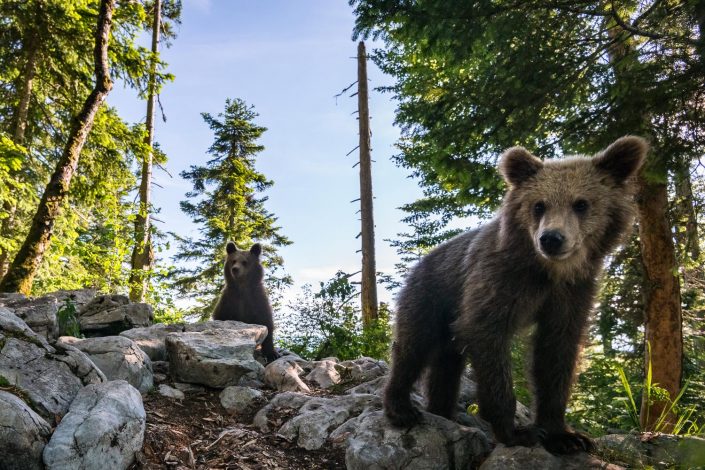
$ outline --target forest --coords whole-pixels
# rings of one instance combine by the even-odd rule
[[[697,436],[705,434],[705,254],[702,250],[705,195],[705,4],[702,0],[538,1],[349,0],[355,27],[339,34],[372,45],[363,59],[387,76],[391,84],[369,90],[394,104],[394,125],[401,132],[391,158],[399,173],[410,176],[423,195],[402,205],[399,218],[407,228],[391,239],[371,242],[391,245],[399,258],[393,272],[377,272],[376,286],[397,294],[409,270],[434,247],[466,230],[486,223],[500,206],[506,187],[496,168],[499,154],[517,144],[546,160],[574,154],[593,155],[624,134],[646,137],[652,147],[637,181],[637,220],[627,241],[607,259],[567,414],[570,426],[591,435],[635,431]],[[161,56],[166,48],[178,49],[180,24],[188,22],[181,0],[0,0],[0,292],[40,296],[62,289],[92,288],[103,294],[126,294],[131,301],[151,303],[158,323],[208,320],[223,286],[223,258],[228,240],[244,249],[261,242],[266,287],[275,312],[276,344],[314,361],[333,356],[346,361],[366,356],[389,361],[396,304],[362,299],[360,282],[342,266],[334,277],[304,286],[295,298],[284,294],[294,283],[280,250],[293,244],[269,206],[267,192],[276,183],[258,168],[266,130],[249,96],[231,90],[220,111],[200,114],[213,139],[201,145],[208,151],[178,175],[190,187],[178,204],[197,232],[177,233],[160,219],[160,201],[153,197],[154,172],[170,172],[169,156],[159,144],[158,120],[164,119],[160,93],[178,79]],[[518,401],[531,404],[531,385],[525,371],[530,330],[513,345],[512,356]],[[144,119],[131,123],[105,101],[118,83],[132,91],[144,109]]]

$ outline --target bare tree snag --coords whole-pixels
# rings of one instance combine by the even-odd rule
[[[361,280],[362,296],[362,313],[363,327],[367,328],[373,320],[378,319],[378,308],[376,278],[376,269],[374,235],[373,200],[371,169],[369,116],[368,99],[367,60],[364,42],[360,41],[358,45],[357,57],[358,61],[358,105],[359,115],[360,185],[362,261],[362,276]]]
[[[58,216],[67,197],[73,175],[76,170],[81,152],[93,124],[96,114],[112,87],[109,71],[108,56],[108,46],[115,0],[102,0],[98,17],[94,54],[96,83],[78,115],[74,117],[67,143],[41,199],[31,225],[29,233],[6,274],[0,283],[0,292],[15,292],[30,293],[35,274],[50,243],[55,221]]]
[[[148,278],[154,259],[150,233],[150,218],[151,188],[153,159],[154,121],[156,94],[156,78],[157,58],[161,26],[161,0],[155,0],[153,7],[154,11],[152,30],[152,34],[150,74],[148,88],[145,143],[148,149],[143,161],[140,187],[139,192],[139,205],[135,221],[135,240],[131,261],[130,290],[130,299],[134,302],[143,302],[146,293]]]

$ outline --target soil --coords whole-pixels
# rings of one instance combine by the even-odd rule
[[[187,392],[184,401],[164,397],[154,392],[143,398],[147,417],[144,446],[137,462],[131,466],[130,470],[149,469],[167,469],[171,470],[194,469],[240,469],[244,470],[267,469],[345,469],[344,449],[328,444],[315,452],[298,448],[294,442],[289,442],[275,432],[263,433],[251,424],[257,408],[243,415],[232,415],[221,406],[219,399],[219,390],[205,390],[198,392]],[[263,391],[270,399],[274,392]]]

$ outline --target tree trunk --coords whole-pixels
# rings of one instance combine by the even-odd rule
[[[680,288],[677,274],[675,253],[668,216],[668,193],[666,184],[647,181],[643,176],[639,179],[640,193],[638,197],[639,229],[642,261],[644,266],[645,326],[646,356],[647,368],[649,359],[653,374],[652,382],[668,391],[672,400],[679,394],[682,375],[682,326]],[[663,401],[649,403],[644,393],[641,408],[641,421],[642,429],[651,431],[662,412],[669,404]],[[672,415],[666,419],[666,426],[662,431],[667,432],[671,430],[674,423]]]
[[[645,165],[647,171],[642,171],[638,179],[639,193],[637,202],[641,257],[644,270],[643,280],[645,339],[647,344],[645,358],[645,369],[652,368],[652,382],[668,391],[671,399],[675,399],[680,390],[680,383],[682,372],[682,333],[680,291],[675,252],[668,212],[668,193],[667,188],[668,170],[663,155],[656,155],[661,150],[656,146],[648,155]],[[622,126],[618,129],[612,129],[622,134],[637,133],[650,134],[651,124],[649,116],[644,112],[643,93],[638,86],[641,70],[630,34],[620,28],[608,18],[608,34],[613,43],[607,49],[616,80],[623,90],[630,91],[620,96],[616,105],[619,114],[617,120]],[[652,429],[668,402],[651,400],[644,394],[642,398],[640,418],[643,431]],[[671,414],[666,420],[666,424],[662,431],[671,431],[673,422]]]
[[[674,172],[674,182],[676,198],[675,209],[675,218],[676,236],[681,249],[683,253],[682,259],[687,262],[698,261],[701,253],[699,242],[699,237],[697,223],[697,215],[695,211],[693,194],[690,173],[689,162],[679,162]]]
[[[145,140],[148,150],[143,160],[141,180],[139,195],[140,200],[135,222],[135,241],[131,261],[130,290],[130,299],[134,302],[143,302],[146,292],[149,273],[154,259],[150,233],[150,218],[149,214],[150,208],[154,134],[154,112],[156,96],[156,72],[161,23],[161,0],[155,0],[154,5],[152,44],[152,52],[147,103],[146,128],[147,134]]]
[[[94,88],[86,100],[79,114],[74,118],[69,136],[61,157],[43,195],[33,219],[28,235],[6,274],[0,283],[0,292],[20,292],[26,294],[30,293],[35,274],[50,243],[55,221],[67,197],[72,177],[77,167],[81,151],[92,126],[96,114],[113,86],[109,75],[108,54],[108,45],[115,0],[102,0],[98,19],[94,54],[96,82]]]
[[[23,79],[22,87],[19,91],[19,103],[15,115],[15,128],[13,134],[13,142],[18,145],[24,145],[26,128],[27,128],[28,114],[33,88],[33,83],[36,72],[36,66],[39,48],[38,43],[38,34],[31,34],[27,39],[27,57],[22,75]],[[3,201],[3,210],[7,216],[2,221],[0,229],[0,235],[10,238],[15,230],[16,205],[7,201]],[[5,275],[9,259],[9,251],[5,249],[0,249],[0,280]]]
[[[371,169],[370,138],[367,72],[366,63],[367,59],[364,42],[358,43],[358,107],[359,111],[360,187],[361,220],[362,262],[362,276],[361,280],[362,294],[362,313],[363,327],[367,329],[378,316],[374,235],[373,201]]]

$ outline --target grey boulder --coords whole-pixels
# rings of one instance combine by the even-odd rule
[[[57,299],[52,296],[45,296],[33,299],[21,297],[17,297],[0,300],[0,304],[7,308],[26,323],[33,331],[47,339],[53,339],[57,337],[58,333],[57,313],[60,305]]]
[[[300,376],[304,371],[298,360],[290,359],[286,356],[269,363],[264,370],[264,383],[268,386],[279,391],[302,392],[310,392],[310,388],[301,380]]]
[[[490,451],[490,444],[485,434],[478,429],[465,427],[435,415],[424,413],[424,422],[409,429],[400,429],[391,427],[381,411],[370,411],[362,414],[346,423],[331,434],[330,439],[334,442],[342,442],[346,447],[346,468],[350,470],[389,469],[458,469],[475,468]]]
[[[264,394],[260,391],[254,388],[239,386],[231,386],[226,388],[220,393],[219,398],[222,406],[228,411],[232,413],[242,413],[253,407],[259,402],[264,401]]]
[[[59,424],[43,452],[43,460],[48,468],[54,470],[85,470],[126,469],[135,460],[135,453],[142,448],[146,423],[146,416],[140,393],[125,381],[118,380],[100,384],[90,385],[81,390],[72,403],[69,411]]]
[[[159,323],[151,326],[135,328],[120,332],[120,335],[128,338],[135,342],[149,357],[153,361],[165,361],[167,357],[165,342],[166,336],[171,333],[185,331],[185,326],[182,324],[163,324]]]
[[[50,346],[43,337],[38,335],[28,328],[26,324],[6,309],[0,308],[0,375],[6,382],[15,387],[24,395],[35,410],[48,422],[53,423],[57,416],[63,416],[67,411],[71,402],[81,388],[89,384],[102,382],[106,380],[105,376],[84,353],[69,345]]]
[[[96,297],[81,308],[78,314],[81,332],[87,336],[101,336],[116,335],[123,331],[137,327],[150,326],[153,322],[153,315],[151,306],[143,303],[129,303],[129,299],[124,295],[104,295]]]
[[[101,337],[82,339],[71,337],[60,337],[56,344],[67,344],[73,346],[87,354],[96,366],[104,373],[108,380],[125,380],[142,393],[148,392],[153,386],[153,375],[151,362],[148,356],[130,339],[120,336]]]
[[[51,434],[51,428],[47,422],[33,411],[26,403],[13,394],[0,390],[0,448],[2,452],[2,461],[0,461],[0,468],[7,470],[26,470],[43,469],[42,454],[44,448],[48,441]]]
[[[238,384],[243,377],[258,378],[262,376],[264,368],[253,356],[256,346],[266,338],[267,330],[264,326],[240,323],[237,328],[227,329],[205,329],[201,331],[189,331],[181,333],[170,333],[166,338],[166,347],[170,365],[170,371],[173,378],[178,381],[200,384],[216,388],[222,388]]]

